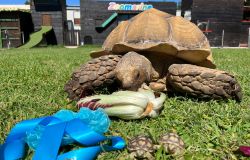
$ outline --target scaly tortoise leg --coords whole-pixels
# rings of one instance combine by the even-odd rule
[[[167,84],[173,92],[177,92],[193,96],[198,98],[205,99],[234,99],[238,101],[242,101],[242,93],[241,88],[239,84],[236,80],[234,76],[227,72],[203,67],[187,64],[174,64],[169,67],[168,71],[167,80]]]
[[[106,55],[98,58],[93,59],[82,65],[78,70],[74,71],[72,75],[70,80],[65,84],[65,90],[68,94],[69,99],[74,100],[78,100],[83,97],[84,97],[93,93],[94,89],[105,85],[110,85],[114,83],[115,81],[115,74],[114,70],[117,64],[121,58],[121,56],[117,55]]]

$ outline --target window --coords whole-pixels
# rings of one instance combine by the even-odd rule
[[[244,0],[244,5],[243,14],[243,18],[242,22],[250,22],[250,0]]]
[[[91,36],[85,36],[84,39],[84,43],[87,44],[93,44],[93,41]]]
[[[243,22],[250,22],[250,6],[244,6],[243,18]]]
[[[75,26],[76,25],[80,25],[80,18],[75,18],[74,21]]]

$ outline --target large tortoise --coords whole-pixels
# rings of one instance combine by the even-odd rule
[[[118,82],[120,88],[131,90],[136,90],[141,87],[143,83],[149,84],[150,89],[161,91],[165,89],[203,98],[225,99],[230,98],[238,100],[242,99],[241,88],[233,76],[227,72],[215,70],[215,64],[213,63],[212,54],[209,43],[206,37],[197,26],[181,17],[171,15],[155,9],[150,9],[139,14],[129,20],[121,22],[109,35],[102,46],[102,50],[91,53],[92,60],[82,66],[72,74],[72,79],[65,85],[65,89],[69,94],[70,99],[78,99],[89,94],[94,88],[109,84],[113,84]]]

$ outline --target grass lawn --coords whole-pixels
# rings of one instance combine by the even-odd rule
[[[186,145],[186,151],[185,155],[186,159],[247,159],[235,152],[239,145],[250,145],[250,50],[244,49],[214,49],[214,58],[218,68],[232,73],[236,76],[242,87],[244,95],[243,101],[239,104],[234,101],[222,102],[211,101],[207,102],[199,102],[183,97],[170,98],[166,100],[163,112],[156,119],[147,119],[131,121],[116,120],[112,121],[111,130],[108,134],[117,134],[125,136],[124,138],[131,137],[135,135],[146,133],[150,129],[156,139],[162,134],[169,131],[176,131],[183,139]],[[76,111],[74,104],[67,104],[66,95],[64,91],[64,85],[70,78],[72,71],[78,67],[89,59],[88,53],[99,48],[98,46],[89,46],[82,48],[75,49],[55,48],[47,48],[24,50],[26,49],[0,50],[0,144],[3,143],[7,135],[13,126],[18,122],[27,119],[50,115],[63,108],[72,109]],[[127,150],[117,152],[113,152],[101,154],[98,159],[110,160],[125,157]],[[170,159],[170,157],[158,151],[155,156],[159,159]],[[27,159],[30,159],[30,154]]]

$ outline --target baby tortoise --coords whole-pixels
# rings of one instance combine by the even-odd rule
[[[155,150],[155,148],[153,142],[148,136],[140,135],[139,135],[130,140],[128,144],[127,148],[130,153],[130,158],[133,159],[141,159],[154,160],[153,154]]]
[[[161,136],[159,140],[159,144],[164,147],[165,152],[169,153],[170,154],[175,155],[182,154],[184,152],[185,146],[184,142],[183,141],[176,133],[166,133]]]
[[[130,153],[130,158],[133,159],[142,159],[153,160],[155,159],[153,155],[155,151],[161,147],[162,146],[166,153],[171,154],[169,155],[177,156],[181,155],[183,154],[185,149],[185,145],[182,139],[175,133],[166,133],[161,136],[158,142],[160,144],[158,145],[154,144],[150,137],[142,135],[137,136],[130,140],[127,148]],[[179,159],[183,158],[180,156]]]

